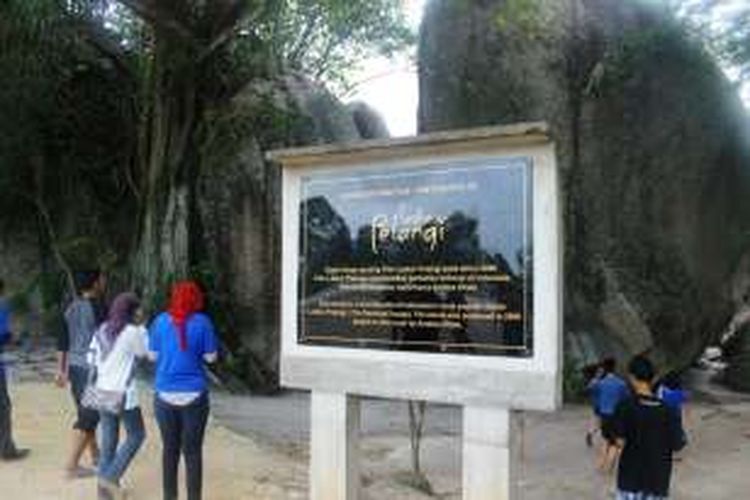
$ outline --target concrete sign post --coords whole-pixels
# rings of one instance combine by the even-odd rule
[[[268,156],[282,165],[282,326],[281,377],[283,386],[311,390],[310,498],[314,500],[355,500],[359,490],[359,395],[450,403],[463,406],[463,498],[469,500],[507,500],[514,499],[517,431],[515,412],[526,410],[554,411],[561,403],[562,255],[559,186],[553,146],[544,124],[525,124],[422,135],[412,138],[277,151]]]

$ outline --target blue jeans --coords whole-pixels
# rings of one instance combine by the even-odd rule
[[[162,466],[163,496],[164,500],[177,500],[177,474],[180,455],[184,455],[186,469],[185,480],[188,500],[200,500],[202,488],[202,450],[204,435],[209,413],[209,402],[208,393],[204,393],[193,402],[185,406],[179,406],[171,405],[162,400],[156,394],[154,405],[155,414],[162,438],[163,447],[162,454]]]
[[[100,426],[101,438],[99,472],[99,476],[113,483],[117,484],[144,441],[145,435],[144,422],[139,408],[123,411],[119,416],[108,412],[100,411]],[[122,421],[126,434],[125,442],[118,448],[119,434],[119,428]]]

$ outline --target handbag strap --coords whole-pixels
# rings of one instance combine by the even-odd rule
[[[96,384],[97,374],[97,368],[96,363],[92,364],[89,364],[88,369],[87,380],[87,384],[92,385]]]

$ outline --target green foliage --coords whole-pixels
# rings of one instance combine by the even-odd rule
[[[14,315],[25,315],[31,311],[31,303],[30,290],[24,289],[13,294],[9,299],[10,307]]]
[[[29,160],[32,156],[31,148],[39,144],[44,131],[42,118],[54,105],[54,99],[59,82],[63,77],[60,70],[65,68],[64,57],[68,41],[51,2],[39,0],[25,2],[14,0],[0,5],[0,72],[3,76],[0,92],[0,198],[3,204],[2,214],[8,213],[18,199],[14,192],[29,193],[33,177],[29,176]]]
[[[161,277],[160,284],[153,297],[144,298],[144,309],[149,315],[168,308],[171,288],[174,283],[178,281],[187,279],[196,281],[202,287],[206,294],[207,301],[206,306],[207,311],[214,319],[218,326],[226,326],[228,322],[225,317],[225,312],[222,307],[221,293],[216,278],[217,274],[208,263],[204,262],[191,266],[186,275],[179,275],[169,274]],[[225,329],[219,328],[220,331]]]
[[[247,147],[249,140],[256,138],[264,150],[287,143],[304,125],[305,120],[284,101],[280,102],[271,85],[260,85],[244,94],[241,102],[233,102],[228,105],[207,110],[200,128],[201,164],[217,173],[237,160],[237,154]]]
[[[62,327],[62,310],[67,300],[64,278],[61,272],[39,272],[28,279],[10,298],[10,304],[14,315],[18,317],[26,317],[32,321],[23,323],[36,326],[36,319],[41,321],[40,327],[42,332],[49,334],[56,335]],[[41,311],[36,310],[36,300],[40,300]]]
[[[131,120],[132,112],[129,89],[108,58],[104,57],[82,38],[78,22],[54,0],[11,0],[0,4],[0,72],[3,76],[0,86],[0,218],[5,222],[29,219],[29,215],[49,218],[53,227],[62,211],[79,215],[81,229],[89,234],[96,218],[107,218],[127,206],[118,206],[128,191],[126,171],[133,142]]]
[[[675,12],[685,23],[687,28],[696,35],[722,64],[729,74],[738,84],[750,84],[750,4],[745,0],[670,0],[671,6]]]
[[[682,71],[688,71],[692,87],[700,86],[703,81],[708,86],[713,85],[715,73],[715,63],[707,52],[688,39],[682,26],[670,19],[665,19],[662,23],[647,29],[632,29],[623,33],[607,50],[603,62],[603,77],[599,83],[604,89],[611,88],[618,92],[622,84],[642,74],[644,70],[655,69],[664,65],[674,65]]]
[[[258,36],[271,47],[271,52],[276,62],[283,67],[291,68],[316,80],[324,80],[335,85],[346,84],[352,67],[369,56],[378,55],[390,56],[413,45],[417,35],[407,26],[400,0],[279,0],[270,18],[257,29]]]
[[[563,397],[565,402],[575,402],[579,403],[584,401],[586,385],[581,368],[575,360],[566,353],[563,365]]]
[[[743,10],[733,21],[729,27],[723,30],[721,44],[724,56],[731,64],[739,69],[740,79],[746,81],[750,81],[750,5],[745,5]]]
[[[118,262],[118,255],[104,239],[85,235],[87,236],[78,236],[60,241],[59,246],[60,250],[73,269],[96,268],[107,271],[115,267]]]
[[[662,44],[667,42],[670,46],[674,46],[673,33],[660,28],[653,28],[645,30],[635,28],[625,33],[618,39],[617,44],[607,50],[604,61],[605,73],[604,84],[619,87],[622,83],[635,76],[636,72],[643,67],[644,62],[648,61],[656,50],[662,50]]]
[[[543,7],[540,0],[506,0],[498,9],[495,20],[497,26],[499,30],[511,34],[524,36],[528,38],[535,39],[539,38],[543,36],[548,25],[547,12]]]

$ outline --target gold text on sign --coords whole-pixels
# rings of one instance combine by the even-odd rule
[[[392,242],[403,244],[420,242],[426,245],[430,251],[434,251],[440,243],[444,242],[447,234],[446,217],[421,215],[399,216],[375,215],[372,220],[371,231],[371,249],[374,254],[379,254],[382,247]]]

